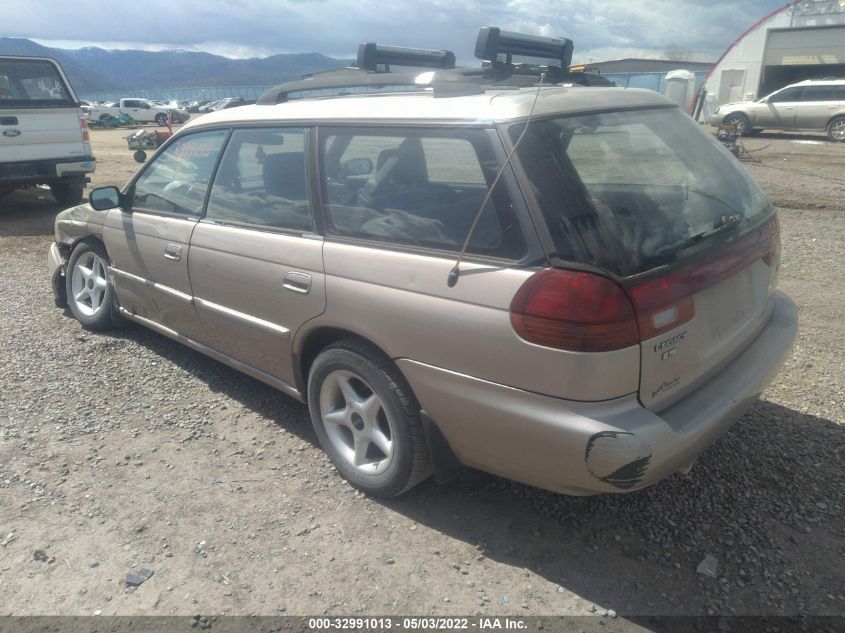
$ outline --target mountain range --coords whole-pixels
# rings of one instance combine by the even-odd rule
[[[107,50],[95,47],[90,47],[73,50],[47,47],[27,39],[0,37],[0,54],[50,57],[59,61],[78,95],[103,93],[219,86],[243,86],[270,85],[300,78],[304,74],[351,65],[352,61],[327,57],[318,53],[280,54],[264,58],[232,59],[207,53],[176,50],[157,51],[125,50]]]

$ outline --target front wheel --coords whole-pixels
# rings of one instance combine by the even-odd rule
[[[736,128],[738,135],[747,135],[751,130],[750,122],[747,116],[741,113],[734,113],[726,117],[723,122],[724,125],[737,127]]]
[[[370,495],[380,497],[393,497],[408,490],[426,478],[431,470],[428,453],[419,416],[420,408],[404,378],[392,362],[377,349],[358,341],[346,340],[332,345],[321,352],[314,362],[309,373],[308,394],[310,412],[315,431],[324,450],[342,476],[352,485]]]
[[[61,183],[50,183],[51,192],[58,203],[63,205],[70,206],[81,203],[83,199],[83,187],[81,184]]]
[[[167,122],[168,118],[166,114],[162,113],[155,115],[155,121],[158,126],[165,127],[167,126]]]
[[[828,124],[827,134],[830,141],[835,142],[845,142],[845,117],[836,117]]]
[[[147,155],[145,151],[139,149],[134,152],[133,155],[134,160],[139,163],[143,163],[147,160]]]
[[[112,298],[113,290],[110,283],[108,270],[109,262],[105,249],[99,242],[81,242],[74,249],[67,266],[66,279],[66,294],[69,308],[74,316],[84,328],[91,330],[101,330],[111,328],[114,324],[112,317]]]

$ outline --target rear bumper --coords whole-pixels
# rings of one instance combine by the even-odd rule
[[[67,180],[87,181],[86,174],[95,171],[96,163],[94,157],[89,156],[71,158],[13,162],[0,164],[0,185],[12,185],[43,184]]]
[[[562,493],[581,495],[631,491],[646,487],[677,471],[685,469],[750,407],[776,374],[789,353],[797,333],[797,311],[792,300],[778,292],[770,320],[749,346],[715,377],[682,400],[656,414],[641,406],[635,394],[611,401],[586,403],[563,400],[514,389],[409,360],[397,361],[426,412],[433,418],[458,458],[466,465],[526,483]]]

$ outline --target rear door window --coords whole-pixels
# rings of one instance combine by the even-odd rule
[[[65,83],[56,67],[52,62],[45,60],[0,59],[0,108],[21,107],[59,107],[76,105]]]
[[[482,130],[374,130],[322,132],[321,153],[327,228],[329,234],[454,252],[460,249],[499,166],[495,158],[486,132]],[[517,219],[502,182],[486,205],[467,250],[474,254],[518,260],[525,253],[525,244]]]
[[[801,102],[820,102],[835,101],[833,86],[809,86],[804,89],[801,98]]]
[[[229,141],[217,172],[206,212],[206,218],[215,222],[299,231],[313,231],[313,225],[308,193],[306,161],[306,131],[300,128],[236,129]]]

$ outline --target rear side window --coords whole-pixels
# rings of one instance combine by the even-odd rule
[[[487,134],[482,130],[375,130],[329,133],[322,137],[321,147],[328,234],[451,251],[460,249],[498,168]],[[468,249],[468,253],[519,260],[525,252],[525,245],[516,216],[501,181],[483,212]]]
[[[305,130],[289,128],[236,130],[228,143],[215,179],[207,207],[206,218],[217,222],[301,231],[313,231],[306,173]]]
[[[227,134],[226,129],[218,131],[190,134],[177,139],[152,161],[134,184],[133,208],[143,211],[198,217],[201,213],[212,172],[219,156],[220,150]]]
[[[51,107],[76,106],[65,83],[54,64],[45,60],[32,60],[0,59],[0,108],[21,107]]]

